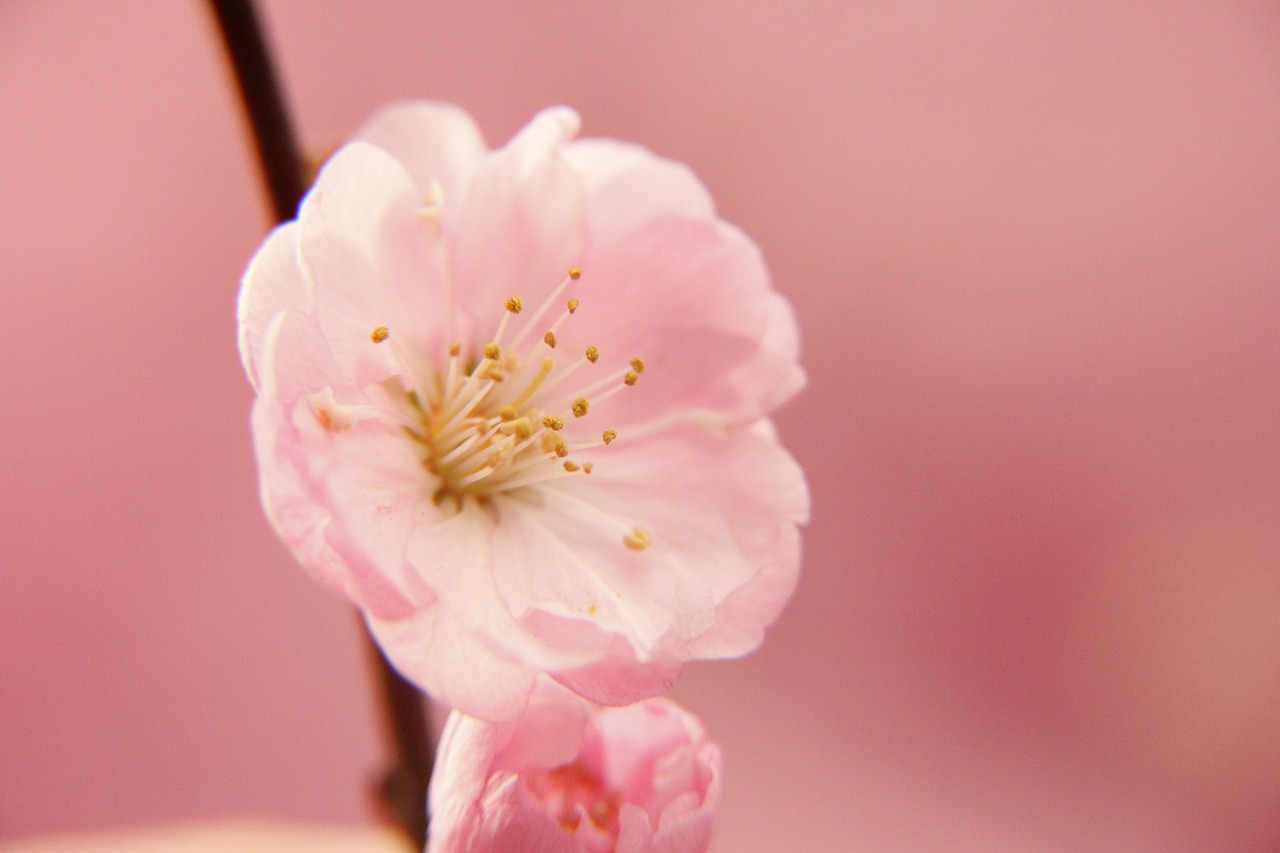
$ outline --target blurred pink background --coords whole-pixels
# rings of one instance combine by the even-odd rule
[[[784,438],[809,471],[815,505],[801,590],[759,654],[738,663],[692,666],[675,691],[726,747],[728,783],[715,851],[1276,851],[1280,840],[1280,9],[1272,2],[923,2],[551,4],[279,1],[262,4],[300,133],[320,150],[390,99],[425,95],[463,104],[498,145],[543,105],[565,101],[582,111],[587,135],[621,136],[693,165],[729,217],[757,238],[802,321],[811,386],[777,418]],[[251,395],[235,354],[234,301],[239,273],[269,225],[250,147],[211,21],[201,3],[11,1],[0,6],[0,282],[0,566],[0,837],[243,814],[356,822],[372,819],[367,786],[381,756],[372,689],[354,615],[298,571],[261,519],[246,419]]]

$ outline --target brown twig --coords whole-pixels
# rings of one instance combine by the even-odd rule
[[[226,50],[234,68],[243,105],[253,131],[264,181],[269,190],[276,222],[293,218],[305,189],[302,162],[252,0],[208,0],[216,17]],[[424,846],[427,827],[426,790],[431,773],[432,753],[422,694],[391,667],[374,641],[368,639],[383,706],[386,734],[395,758],[379,783],[380,798],[386,811],[420,847]]]

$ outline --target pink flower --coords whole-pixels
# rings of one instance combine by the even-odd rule
[[[698,853],[707,849],[721,796],[721,758],[719,748],[707,739],[699,720],[666,698],[652,699],[621,708],[600,708],[545,680],[540,682],[523,716],[511,723],[487,723],[454,711],[445,726],[430,791],[431,827],[427,853],[505,853],[522,850],[550,853]]]
[[[439,700],[489,720],[518,716],[540,672],[593,700],[618,705],[664,692],[685,660],[737,656],[754,649],[794,588],[799,563],[798,526],[808,515],[804,476],[775,438],[766,414],[803,385],[793,312],[773,289],[754,243],[717,217],[706,191],[686,168],[619,141],[574,140],[579,118],[567,107],[544,110],[504,148],[489,152],[469,116],[450,106],[413,102],[384,111],[325,166],[294,220],[271,233],[245,273],[239,306],[241,355],[257,396],[252,422],[267,516],[303,566],[356,602],[394,664]]]

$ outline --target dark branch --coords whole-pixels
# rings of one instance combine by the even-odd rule
[[[250,0],[210,0],[210,4],[218,19],[226,49],[235,71],[244,107],[252,127],[264,180],[270,191],[276,222],[295,218],[298,204],[305,190],[301,160],[279,87],[276,82],[264,37]]]

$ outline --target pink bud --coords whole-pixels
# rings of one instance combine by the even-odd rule
[[[453,711],[445,727],[430,795],[432,817],[428,853],[507,853],[513,851],[568,853],[702,853],[710,844],[713,817],[721,799],[721,754],[696,718],[665,697],[621,707],[601,707],[582,699],[544,678],[540,682],[524,714],[512,723],[490,723]]]

